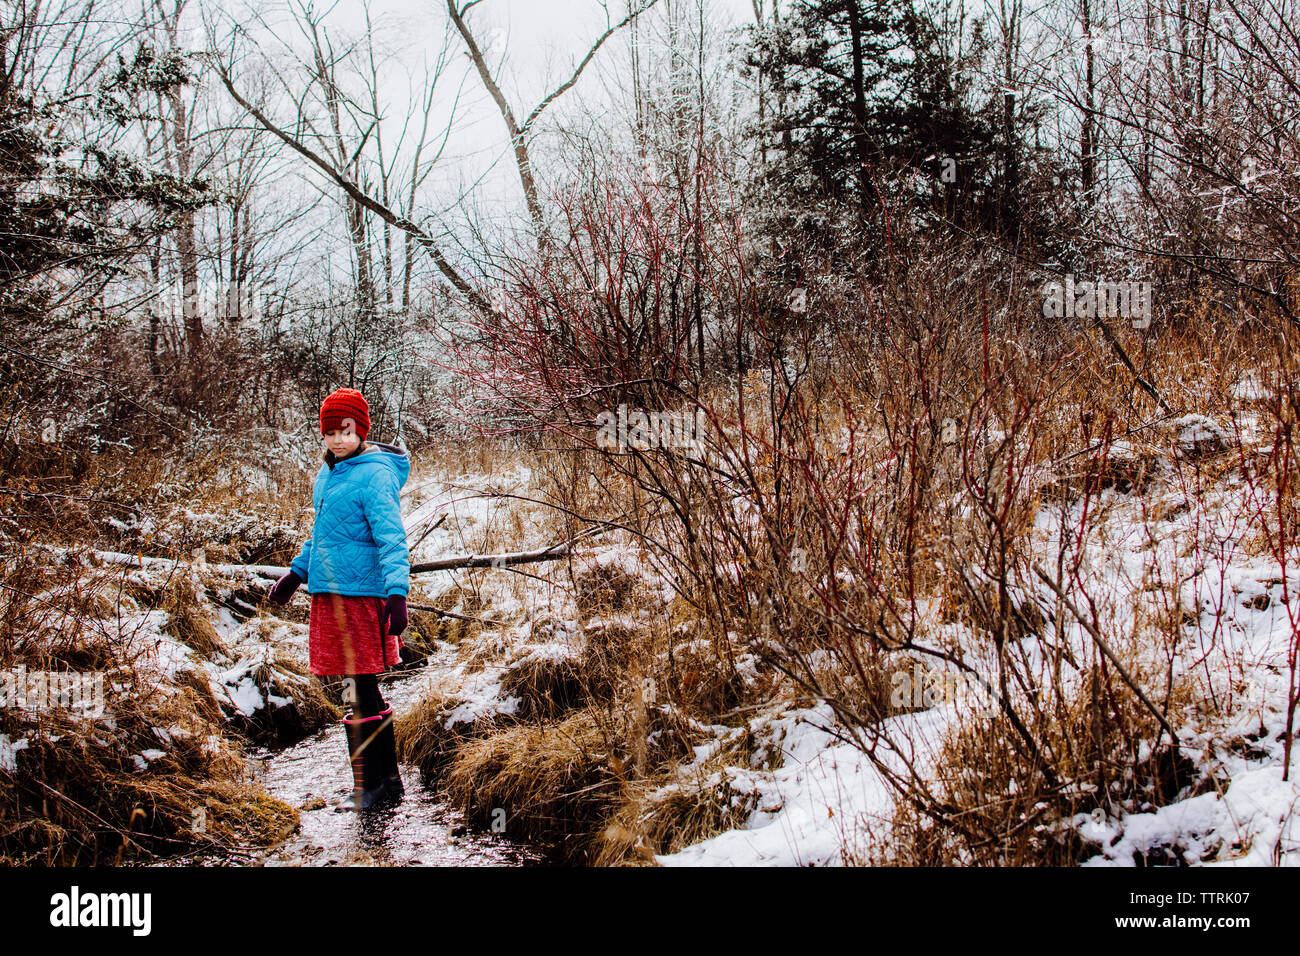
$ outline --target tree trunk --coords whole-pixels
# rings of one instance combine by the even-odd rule
[[[372,272],[364,208],[352,197],[345,200],[345,212],[348,230],[353,247],[356,263],[355,285],[361,314],[361,326],[367,326],[375,314],[376,297]],[[335,82],[332,65],[327,64],[319,41],[314,48],[318,79],[326,96],[327,111],[335,141],[335,148],[341,172],[353,183],[359,183],[359,156],[348,164],[349,152],[344,143],[340,106],[341,94]]]
[[[154,295],[150,303],[148,344],[149,362],[152,380],[157,383],[161,376],[160,362],[158,351],[161,326],[161,312],[162,304],[160,292],[162,283],[161,254],[160,240],[154,240],[149,253],[150,273],[153,280]]]
[[[192,361],[202,352],[204,329],[198,298],[198,266],[195,236],[195,217],[192,211],[183,211],[176,232],[176,241],[182,285],[183,312],[188,355]],[[192,146],[188,139],[187,112],[180,86],[176,86],[168,92],[172,115],[172,137],[178,179],[184,183],[190,180],[192,167]]]
[[[1081,21],[1084,40],[1085,72],[1084,107],[1081,125],[1080,158],[1080,173],[1082,189],[1085,195],[1092,194],[1096,184],[1096,146],[1094,124],[1095,96],[1094,55],[1092,35],[1091,0],[1081,0]]]
[[[187,210],[182,212],[175,236],[182,286],[182,307],[188,357],[192,362],[203,349],[204,329],[198,299],[198,269],[194,212]],[[193,147],[188,134],[188,115],[181,84],[170,87],[166,94],[171,114],[171,140],[176,175],[179,181],[186,182],[191,178],[193,163]],[[179,23],[187,0],[176,0],[174,7],[169,13],[158,0],[156,7],[163,22],[171,49],[175,51],[179,44]]]
[[[861,13],[858,0],[850,0],[848,6],[852,56],[852,87],[854,124],[853,139],[859,167],[859,198],[864,217],[871,207],[870,148],[867,133],[867,114],[865,97],[864,66]]]
[[[540,247],[545,245],[544,216],[533,172],[526,139],[526,130],[520,127],[509,104],[490,71],[476,41],[456,6],[456,0],[447,0],[449,13],[453,22],[464,41],[472,61],[485,87],[493,99],[506,125],[513,149],[529,215]]]

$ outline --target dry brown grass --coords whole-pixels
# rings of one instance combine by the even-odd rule
[[[462,702],[459,698],[441,693],[432,693],[421,699],[409,712],[401,714],[395,722],[395,738],[400,761],[416,766],[427,784],[439,783],[444,777],[448,767],[455,758],[459,748],[468,742],[491,733],[511,719],[507,717],[484,717],[468,722],[459,722],[448,728],[447,721],[452,713]]]
[[[481,594],[474,590],[454,585],[439,594],[429,603],[440,610],[462,615],[458,617],[444,616],[425,611],[413,610],[413,620],[426,642],[437,640],[459,645],[463,643],[468,647],[483,631],[483,624],[479,621],[462,619],[482,617],[485,609],[485,603]]]
[[[28,743],[16,755],[16,770],[0,773],[7,786],[0,787],[0,858],[10,864],[91,865],[128,861],[145,862],[181,854],[237,854],[251,847],[271,845],[285,838],[297,824],[297,812],[249,783],[240,753],[222,740],[220,723],[213,723],[211,702],[193,689],[168,684],[138,685],[108,695],[109,722],[54,709],[34,714],[9,710],[0,711],[0,733]],[[154,729],[171,728],[165,737]]]
[[[610,700],[619,684],[628,679],[635,669],[647,674],[648,668],[642,665],[652,647],[651,638],[616,620],[603,620],[586,624],[579,668],[584,687],[591,700],[604,701]]]
[[[250,718],[238,713],[230,713],[227,719],[233,728],[261,743],[288,745],[325,726],[342,718],[342,710],[334,703],[316,675],[312,674],[304,663],[291,655],[275,652],[270,654],[249,673],[267,703]],[[270,702],[273,696],[289,702],[278,706]]]
[[[735,828],[743,826],[756,806],[757,794],[733,786],[733,778],[723,770],[709,775],[699,775],[685,783],[675,780],[665,784],[662,777],[638,782],[623,799],[600,835],[599,848],[592,861],[597,866],[626,865],[653,865],[655,855],[671,854]]]
[[[100,454],[88,454],[84,449],[37,443],[24,446],[24,454],[11,461],[0,460],[0,484],[24,494],[0,493],[0,508],[15,516],[27,540],[98,547],[156,556],[188,558],[196,548],[205,549],[209,562],[288,563],[310,526],[310,487],[316,469],[268,458],[264,433],[239,432],[222,440],[219,454],[210,447],[184,446],[137,452],[108,447]]]
[[[265,793],[248,776],[241,752],[206,677],[185,668],[171,677],[151,663],[154,642],[147,627],[130,624],[129,617],[145,609],[166,611],[166,631],[206,661],[224,661],[226,652],[209,616],[211,609],[199,593],[200,581],[183,572],[158,580],[95,561],[85,545],[98,542],[95,510],[65,509],[42,528],[43,544],[19,545],[0,577],[0,666],[38,671],[99,672],[104,678],[107,711],[103,719],[79,715],[55,704],[46,709],[0,709],[0,730],[12,744],[24,740],[12,772],[0,771],[0,858],[6,862],[87,865],[154,861],[175,856],[213,856],[228,860],[281,840],[297,825],[296,811]],[[120,460],[118,477],[149,482],[165,472],[163,466],[142,456],[140,461]],[[280,691],[310,709],[317,697],[299,688]],[[107,463],[95,460],[85,473],[93,479]],[[49,544],[73,543],[61,556]],[[123,484],[114,493],[131,493]]]
[[[584,708],[553,725],[520,724],[483,737],[471,739],[459,747],[447,773],[447,793],[452,802],[463,809],[468,819],[477,826],[490,827],[495,819],[503,822],[506,835],[548,847],[565,863],[590,863],[596,851],[592,843],[621,792],[625,760],[612,750],[614,743],[604,734],[594,712]]]
[[[1088,489],[1100,490],[1112,488],[1121,493],[1143,493],[1150,487],[1153,481],[1163,473],[1168,458],[1161,450],[1142,442],[1130,450],[1104,445],[1093,453],[1079,455],[1061,463],[1055,470],[1054,478],[1042,486],[1044,496],[1056,497],[1061,496],[1076,497]]]
[[[462,476],[473,473],[491,474],[507,469],[517,463],[520,453],[517,444],[509,441],[472,436],[461,438],[444,438],[420,450],[420,458],[423,465],[450,477]]]
[[[193,582],[188,576],[179,574],[172,577],[163,594],[159,606],[169,614],[165,631],[192,649],[203,660],[212,660],[226,652],[205,605],[201,603]]]
[[[468,673],[474,673],[485,669],[490,666],[503,664],[513,649],[513,643],[505,635],[494,633],[481,636],[475,641],[465,641],[459,645],[459,659],[463,662]]]
[[[178,671],[175,676],[178,692],[188,697],[188,705],[205,720],[214,725],[219,725],[224,719],[221,705],[217,698],[207,677],[195,670],[187,667]]]
[[[729,768],[748,767],[757,740],[748,730],[733,735],[702,765],[687,760],[701,735],[691,730],[676,712],[658,708],[652,712],[652,724],[660,733],[661,749],[651,774],[628,780],[600,833],[593,861],[595,865],[651,865],[656,854],[670,854],[744,824],[757,804],[758,793],[743,785],[737,786],[737,778]]]
[[[1199,773],[1191,759],[1170,747],[1167,735],[1157,751],[1146,755],[1144,745],[1155,739],[1160,728],[1154,717],[1128,688],[1114,689],[1098,667],[1083,675],[1082,689],[1059,701],[1041,700],[1045,721],[1036,727],[1036,740],[1062,784],[1050,787],[1001,714],[992,718],[969,717],[945,737],[934,773],[941,810],[902,798],[888,838],[858,863],[917,865],[1074,866],[1098,852],[1098,847],[1085,843],[1069,823],[1076,814],[1101,811],[1111,818],[1163,806],[1177,797],[1206,791],[1214,784]],[[1137,865],[1185,865],[1157,849],[1153,858],[1134,860]],[[1190,687],[1181,684],[1173,689],[1171,701],[1176,710],[1190,702]]]
[[[546,721],[554,720],[587,702],[590,698],[585,674],[578,659],[571,657],[531,656],[509,665],[501,681],[501,694],[520,698],[517,716],[522,720],[531,721],[535,720]]]
[[[597,614],[620,610],[626,607],[634,589],[635,579],[617,563],[585,562],[578,556],[571,562],[571,573],[576,595],[580,608],[588,614]]]

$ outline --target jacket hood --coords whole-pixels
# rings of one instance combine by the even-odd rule
[[[373,449],[336,462],[333,466],[335,470],[356,467],[387,467],[392,469],[399,482],[399,488],[405,485],[410,473],[411,460],[406,450],[401,447],[377,441],[369,441]],[[323,465],[328,471],[331,467],[327,460]]]

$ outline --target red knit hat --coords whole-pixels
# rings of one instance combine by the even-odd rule
[[[325,398],[320,410],[320,422],[322,434],[334,429],[347,429],[349,422],[353,430],[362,442],[366,439],[370,426],[368,403],[359,391],[349,388],[339,388]]]

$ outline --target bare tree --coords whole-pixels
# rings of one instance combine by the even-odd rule
[[[364,214],[376,214],[385,224],[406,234],[410,242],[424,250],[436,267],[475,311],[489,315],[492,307],[444,253],[438,240],[414,220],[415,193],[438,156],[426,160],[421,144],[417,150],[419,158],[410,174],[405,212],[390,199],[373,196],[362,175],[361,157],[378,125],[371,103],[359,104],[341,91],[335,66],[344,56],[332,49],[322,28],[311,26],[316,16],[308,9],[302,10],[306,35],[320,39],[312,42],[312,62],[303,66],[310,79],[309,90],[301,90],[277,69],[273,75],[294,100],[297,113],[290,127],[273,120],[267,108],[252,101],[238,86],[232,72],[238,42],[249,38],[242,25],[233,25],[224,44],[217,41],[215,24],[209,29],[209,47],[214,69],[229,95],[252,119],[323,173],[342,191],[351,209],[347,216],[354,249],[366,238]],[[368,242],[365,257],[358,259],[358,289],[364,288],[367,299],[374,296],[374,286]],[[312,86],[322,93],[327,129],[320,130],[306,108]],[[432,90],[448,60],[442,55],[436,61],[434,73],[425,79],[429,91],[424,101],[426,135],[433,94]],[[350,121],[353,132],[350,144],[344,135],[345,117]]]
[[[520,124],[487,63],[483,53],[466,20],[466,14],[483,0],[470,0],[458,7],[456,0],[447,0],[447,9],[453,23],[463,39],[471,59],[485,87],[499,110],[509,135],[530,218],[540,248],[546,247],[547,239],[546,223],[529,152],[529,138],[537,121],[548,107],[577,83],[583,72],[607,40],[655,5],[659,0],[645,0],[629,10],[626,16],[616,24],[612,23],[606,6],[607,28],[590,47],[567,79],[538,102]]]
[[[175,238],[181,279],[187,350],[191,360],[196,359],[203,347],[204,332],[203,317],[198,303],[199,273],[194,212],[183,212],[175,232]],[[170,161],[179,180],[190,179],[194,169],[194,149],[191,141],[190,110],[180,83],[172,86],[165,95],[170,108],[169,149]],[[156,14],[165,34],[171,53],[180,52],[180,23],[188,0],[154,0]]]
[[[1098,219],[1092,240],[1118,262],[1148,262],[1165,280],[1166,294],[1180,287],[1188,296],[1207,278],[1216,288],[1267,303],[1297,323],[1297,299],[1286,278],[1300,262],[1300,220],[1294,176],[1288,174],[1300,152],[1295,122],[1300,86],[1300,12],[1294,3],[1271,0],[1228,0],[1217,14],[1201,0],[1149,0],[1125,6],[1103,27],[1093,16],[1090,27],[1104,45],[1090,46],[1096,61],[1096,101],[1086,88],[1082,96],[1061,94],[1085,118],[1083,159],[1095,161],[1099,187],[1091,202]],[[1241,304],[1225,298],[1223,305],[1239,309]],[[1101,177],[1113,180],[1102,190]],[[1081,11],[1093,0],[1080,0]]]

